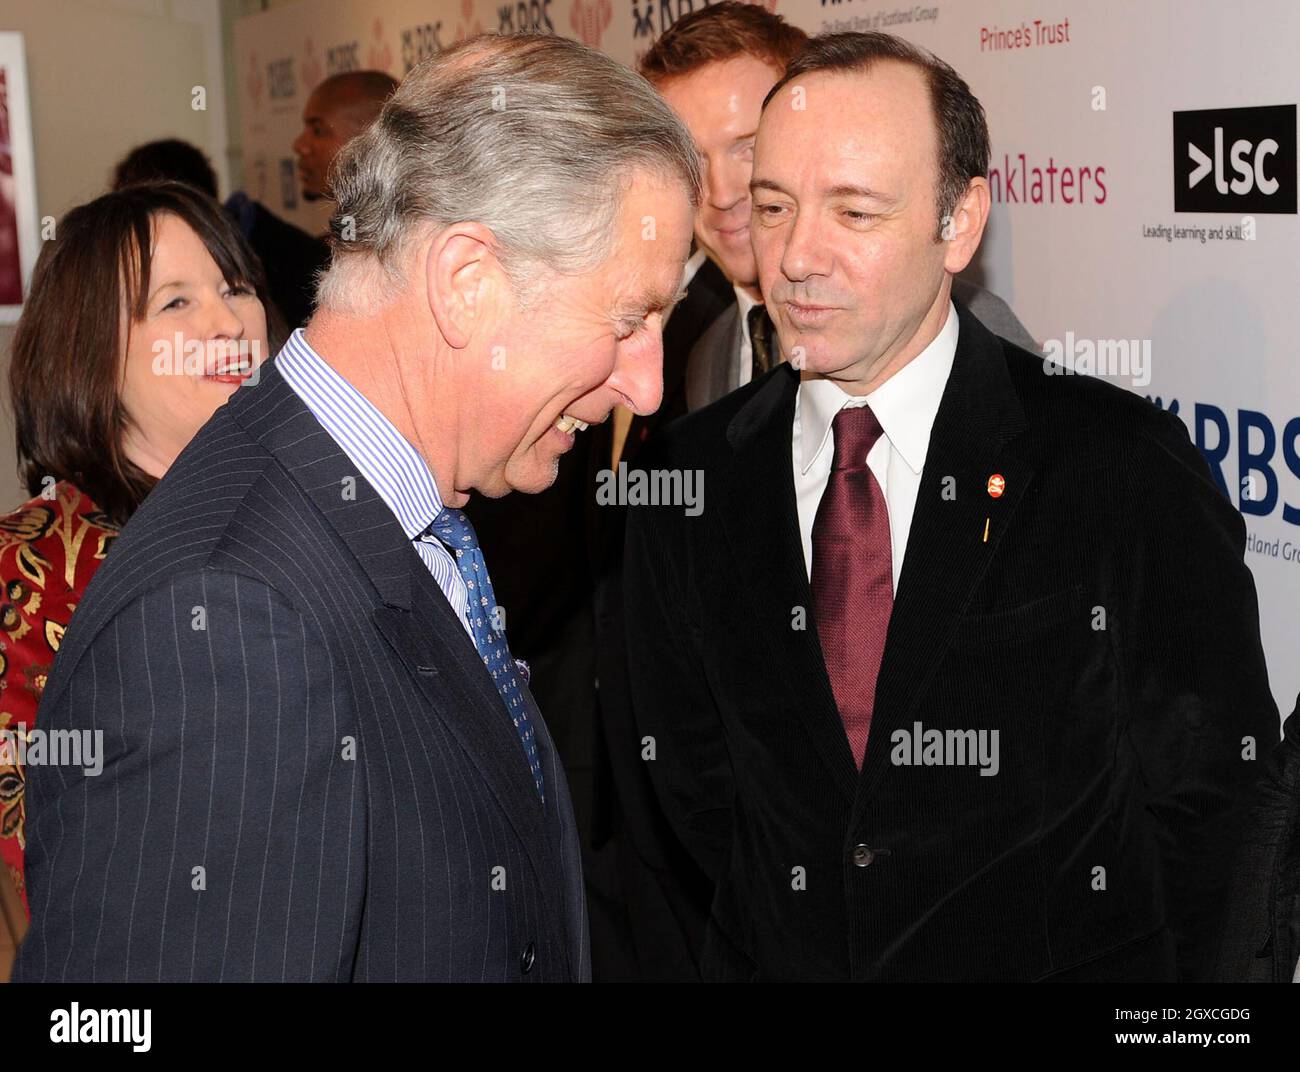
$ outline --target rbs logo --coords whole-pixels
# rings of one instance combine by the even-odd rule
[[[1176,212],[1222,212],[1262,214],[1293,214],[1297,212],[1297,105],[1173,112],[1175,207]]]
[[[1278,427],[1268,415],[1254,410],[1237,410],[1233,422],[1231,412],[1209,403],[1196,402],[1191,421],[1191,438],[1204,457],[1216,484],[1244,515],[1270,516],[1281,507],[1282,521],[1300,527],[1300,508],[1291,501],[1280,485],[1280,476],[1300,480],[1300,416],[1287,420],[1279,435]],[[1155,405],[1187,420],[1177,399],[1165,403],[1161,397],[1147,396]]]

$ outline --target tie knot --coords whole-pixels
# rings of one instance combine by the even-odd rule
[[[439,513],[427,531],[451,550],[472,550],[479,547],[475,531],[468,517],[463,510],[444,507]]]
[[[868,454],[883,432],[883,428],[868,405],[857,407],[846,407],[841,409],[833,421],[834,452],[832,470],[845,470],[865,467]]]

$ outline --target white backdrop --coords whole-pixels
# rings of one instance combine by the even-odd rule
[[[1091,351],[1151,360],[1123,366],[1111,378],[1178,411],[1246,518],[1274,694],[1285,716],[1300,691],[1296,606],[1300,603],[1300,297],[1297,291],[1296,104],[1300,97],[1300,9],[1293,0],[1145,0],[1137,5],[1119,0],[949,0],[904,6],[854,0],[767,0],[769,6],[808,31],[886,29],[929,47],[959,69],[986,106],[992,132],[995,204],[980,262],[986,285],[1009,301],[1033,334],[1086,365]],[[331,72],[381,67],[399,78],[417,61],[471,33],[535,27],[580,39],[630,64],[673,19],[691,10],[692,0],[307,0],[240,20],[236,33],[246,186],[277,212],[316,232],[324,230],[324,211],[298,202],[291,149],[307,92]],[[1175,184],[1193,204],[1198,211],[1175,211]],[[1175,113],[1253,109],[1182,117],[1175,132]]]

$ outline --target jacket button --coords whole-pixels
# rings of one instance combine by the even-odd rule
[[[525,974],[529,973],[534,965],[536,957],[535,952],[535,946],[533,942],[529,942],[522,954],[520,958],[520,965],[521,971]]]
[[[852,851],[852,860],[855,866],[862,868],[869,866],[875,858],[875,854],[871,848],[864,844],[858,844]]]

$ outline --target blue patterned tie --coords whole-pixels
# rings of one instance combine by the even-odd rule
[[[518,679],[520,675],[503,634],[494,628],[495,599],[485,560],[469,517],[459,509],[443,508],[429,529],[453,554],[459,571],[467,586],[469,620],[476,646],[504,702],[522,743],[539,795],[544,803],[544,788],[538,748]]]

